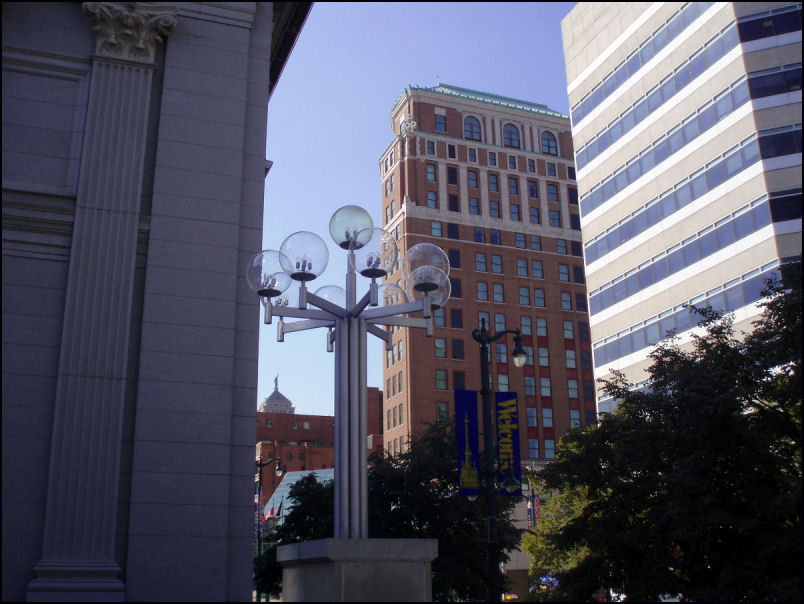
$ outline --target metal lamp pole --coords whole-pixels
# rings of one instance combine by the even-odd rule
[[[480,344],[482,413],[484,425],[484,487],[486,502],[489,602],[497,602],[501,601],[502,580],[497,553],[498,539],[496,493],[497,487],[497,472],[494,467],[494,456],[496,449],[494,430],[494,415],[491,399],[492,390],[489,378],[489,345],[509,333],[515,335],[515,346],[512,356],[515,366],[520,367],[525,363],[525,355],[520,330],[505,330],[492,335],[487,332],[485,319],[481,319],[481,328],[472,330],[472,338]]]
[[[267,460],[263,461],[261,453],[255,462],[257,470],[257,477],[256,510],[256,526],[257,550],[257,555],[262,554],[262,541],[263,535],[261,513],[261,505],[263,478],[263,468],[273,462],[276,462],[276,472],[277,476],[281,476],[283,472],[281,461],[278,457],[272,457]]]

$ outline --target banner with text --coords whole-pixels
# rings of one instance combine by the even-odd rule
[[[516,392],[498,392],[494,394],[495,408],[495,418],[497,429],[497,440],[499,471],[497,476],[498,482],[498,491],[501,495],[514,496],[521,496],[521,475],[519,429],[517,397]]]
[[[458,467],[459,494],[471,496],[480,495],[482,491],[479,470],[480,465],[479,448],[477,391],[455,390],[454,398]]]

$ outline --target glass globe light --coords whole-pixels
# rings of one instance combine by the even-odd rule
[[[517,333],[514,337],[514,348],[512,354],[512,359],[515,367],[520,368],[524,366],[527,358],[526,352],[523,346],[523,339],[521,334]]]
[[[440,270],[445,276],[449,274],[450,266],[448,257],[440,247],[431,243],[420,243],[411,247],[406,253],[402,263],[402,270],[408,282],[418,289],[425,288],[436,289],[432,286],[435,282],[425,280],[428,273],[420,272],[418,280],[413,278],[414,273],[416,270],[426,266],[431,266]],[[437,272],[432,274],[437,277]]]
[[[288,273],[293,280],[302,281],[310,281],[321,275],[326,268],[329,257],[329,252],[325,242],[317,234],[307,231],[299,231],[287,237],[280,247],[280,260],[282,268]]]
[[[346,292],[342,287],[334,285],[326,285],[328,286],[323,286],[314,292],[315,295],[328,301],[342,308],[346,308]]]
[[[368,243],[371,235],[366,233],[359,237],[361,231],[372,228],[374,224],[370,214],[365,209],[355,205],[348,205],[339,209],[332,215],[329,225],[330,234],[334,242],[343,249],[358,249]]]
[[[281,262],[282,253],[275,250],[263,250],[252,258],[246,270],[246,276],[249,286],[262,298],[271,298],[281,295],[290,285],[292,280],[289,274],[285,272]]]
[[[409,298],[402,287],[392,283],[378,285],[378,307],[384,307],[399,304],[403,304],[409,302]]]
[[[451,283],[445,273],[440,269],[434,266],[426,265],[413,270],[413,275],[408,281],[408,292],[409,298],[413,301],[421,301],[425,292],[429,292],[430,296],[431,309],[434,310],[443,306],[447,303],[451,293]]]
[[[379,278],[391,273],[398,258],[398,246],[392,234],[382,229],[370,227],[359,232],[357,236],[352,242],[354,252],[353,261],[353,269],[367,278]],[[362,241],[366,242],[360,245]]]

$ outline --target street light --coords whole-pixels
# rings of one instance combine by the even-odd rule
[[[519,329],[502,331],[491,336],[487,331],[484,317],[481,321],[481,328],[472,330],[472,338],[480,344],[482,414],[484,425],[484,472],[485,480],[484,487],[486,500],[489,601],[500,602],[502,587],[502,578],[496,553],[496,548],[498,540],[496,498],[497,472],[494,467],[495,438],[493,433],[494,417],[491,401],[491,387],[489,377],[489,345],[509,333],[514,335],[514,347],[512,358],[515,366],[519,368],[525,365],[526,353],[522,344],[523,340]],[[509,473],[504,488],[511,493],[520,485],[510,483],[514,480]]]
[[[338,209],[331,218],[328,228],[333,241],[348,253],[345,289],[328,285],[309,294],[306,284],[321,275],[328,264],[329,256],[325,242],[314,233],[303,231],[289,235],[278,251],[265,249],[253,258],[247,271],[248,281],[265,306],[264,323],[271,324],[274,315],[278,316],[277,341],[284,341],[285,334],[322,327],[327,328],[327,350],[335,353],[335,462],[334,535],[336,539],[368,538],[366,426],[367,422],[366,339],[369,333],[384,341],[386,350],[391,350],[391,325],[426,328],[428,337],[432,335],[432,309],[447,303],[443,293],[448,285],[449,261],[443,251],[430,243],[411,246],[401,264],[412,267],[410,276],[404,271],[407,284],[417,293],[411,302],[402,287],[377,284],[376,280],[391,273],[399,258],[397,243],[390,233],[375,227],[369,213],[359,206],[349,205]],[[279,298],[293,280],[299,283],[298,305],[294,308]],[[370,279],[369,291],[357,301],[357,274]],[[284,318],[296,318],[304,320],[285,323]],[[406,315],[422,312],[421,318]],[[281,271],[274,270],[278,261]]]
[[[262,496],[263,474],[263,468],[271,463],[276,462],[275,473],[277,477],[281,477],[284,471],[279,457],[271,457],[267,460],[263,460],[261,451],[259,455],[255,461],[257,472],[256,505],[256,525],[255,529],[257,542],[257,555],[262,554],[262,540],[263,536],[262,525]]]

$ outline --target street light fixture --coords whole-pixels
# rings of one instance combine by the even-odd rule
[[[328,263],[328,251],[322,239],[313,233],[301,230],[285,239],[278,252],[264,249],[249,264],[249,283],[265,305],[264,324],[271,324],[274,313],[278,317],[277,340],[283,342],[285,334],[322,327],[327,327],[327,350],[335,353],[335,539],[368,538],[368,496],[366,436],[367,431],[366,338],[369,333],[384,341],[386,350],[391,350],[391,325],[426,328],[428,336],[432,335],[432,309],[447,302],[449,262],[445,253],[433,244],[419,244],[409,248],[402,266],[413,266],[409,274],[404,271],[407,283],[417,295],[415,301],[409,301],[403,289],[391,284],[378,285],[376,280],[389,274],[398,261],[398,246],[391,234],[374,226],[370,214],[358,206],[348,205],[334,212],[329,224],[330,235],[337,245],[348,252],[345,289],[327,285],[313,293],[308,293],[306,284],[322,274]],[[260,267],[260,276],[278,260],[287,279],[299,282],[298,305],[294,307],[279,299],[284,290],[265,286],[266,278],[254,279],[251,275]],[[359,301],[356,294],[358,273],[371,280],[369,290]],[[285,317],[304,320],[285,323]],[[277,282],[281,281],[278,275],[268,272]],[[406,315],[422,312],[421,318]]]
[[[263,460],[261,451],[259,455],[255,461],[257,472],[256,505],[257,511],[256,520],[257,555],[262,554],[262,541],[263,537],[262,524],[262,510],[261,506],[262,502],[263,468],[273,462],[276,463],[275,471],[276,477],[281,477],[284,472],[284,468],[282,467],[280,458],[273,456],[266,460]]]
[[[516,367],[524,367],[526,355],[520,330],[506,330],[490,335],[486,328],[485,317],[481,321],[481,328],[472,330],[472,338],[480,344],[482,410],[484,426],[484,488],[486,500],[489,601],[500,602],[502,590],[502,578],[496,551],[498,542],[496,497],[497,473],[494,464],[494,455],[496,448],[494,433],[494,415],[491,403],[491,386],[489,376],[489,345],[503,337],[506,333],[514,335],[514,348],[511,356]],[[519,486],[510,474],[502,486],[509,493],[515,492]]]

